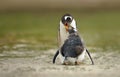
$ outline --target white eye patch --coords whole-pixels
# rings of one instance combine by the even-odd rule
[[[67,20],[67,18],[70,18],[72,21],[72,17],[70,16],[65,16],[65,20]]]

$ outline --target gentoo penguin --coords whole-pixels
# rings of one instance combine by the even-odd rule
[[[77,32],[76,23],[73,17],[69,14],[65,14],[61,19],[59,28],[58,35],[59,48],[54,56],[53,61],[54,64],[56,59],[56,58],[60,52],[60,59],[62,64],[74,63],[77,64],[83,60],[85,55],[85,52],[87,52],[90,57],[90,58],[92,62],[92,64],[94,64],[92,59],[87,49],[85,48],[83,43]],[[75,60],[71,60],[68,58],[71,58]],[[72,45],[73,44],[75,45]]]
[[[73,17],[69,14],[66,14],[62,16],[59,27],[58,34],[58,39],[59,47],[61,47],[64,43],[64,42],[67,38],[69,34],[68,30],[69,26],[72,26],[73,27],[75,31],[77,31],[76,24],[76,23]]]

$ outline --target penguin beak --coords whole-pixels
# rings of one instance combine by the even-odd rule
[[[66,24],[64,25],[67,32],[68,32],[69,27],[68,23],[64,23]]]

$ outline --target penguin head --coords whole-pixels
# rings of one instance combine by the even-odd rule
[[[74,28],[74,31],[77,31],[76,27],[76,23],[74,18],[69,14],[66,14],[62,16],[61,21],[65,28],[68,33],[68,31],[70,26]]]

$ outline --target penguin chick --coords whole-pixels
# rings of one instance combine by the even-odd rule
[[[69,33],[68,39],[66,39],[62,47],[61,47],[61,54],[62,54],[62,56],[64,56],[65,58],[64,62],[67,62],[66,60],[67,60],[67,58],[75,58],[77,60],[78,58],[78,56],[82,54],[82,52],[84,51],[84,47],[83,44],[78,34],[76,31],[74,31],[74,28],[70,26],[68,30]],[[77,61],[74,61],[74,63]],[[66,63],[63,63],[66,64]],[[70,62],[69,62],[70,63]],[[68,63],[67,64],[68,64]]]

